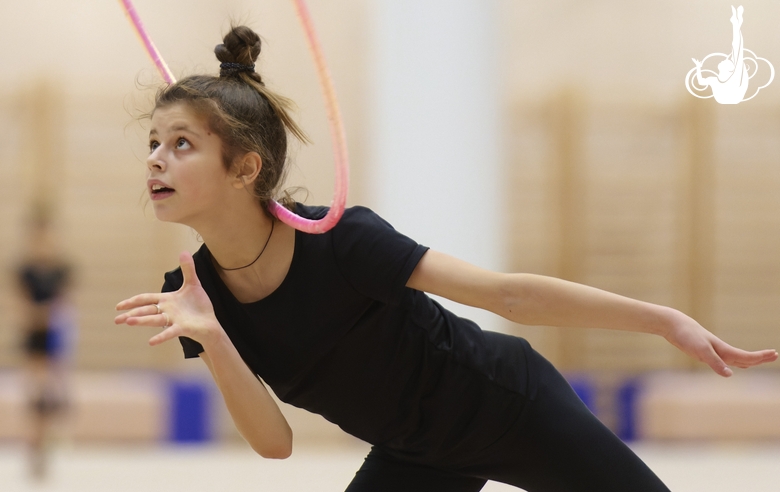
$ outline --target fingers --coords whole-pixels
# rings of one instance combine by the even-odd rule
[[[730,377],[734,373],[728,366],[721,357],[715,347],[719,343],[726,346],[726,344],[716,337],[702,328],[705,335],[702,340],[691,344],[691,350],[687,351],[688,354],[709,366],[716,373],[724,377]]]
[[[746,368],[758,365],[764,363],[776,361],[778,358],[778,354],[776,350],[771,349],[751,352],[736,348],[718,340],[714,345],[716,351],[719,353],[721,358],[727,362],[741,368]]]
[[[733,372],[728,366],[710,345],[708,352],[707,350],[702,357],[702,361],[711,367],[713,371],[720,375],[724,377],[729,377],[733,375]]]
[[[160,314],[161,311],[157,304],[153,304],[151,305],[145,305],[131,310],[125,313],[123,313],[115,317],[115,324],[121,324],[126,322],[130,318],[134,318],[144,316]]]
[[[196,271],[192,256],[188,251],[184,251],[180,254],[179,259],[180,265],[183,276],[183,285],[191,285],[200,286],[200,284]]]
[[[156,293],[140,294],[122,301],[116,305],[116,310],[127,310],[146,305],[159,304],[160,300],[164,298],[166,294]],[[192,256],[189,252],[185,251],[180,254],[179,259],[183,277],[183,285],[200,285]]]
[[[144,306],[158,304],[165,294],[155,293],[146,293],[144,294],[140,294],[122,301],[116,305],[115,310],[128,310]]]
[[[180,330],[177,325],[170,324],[170,319],[167,313],[161,312],[156,304],[152,304],[136,308],[120,315],[115,318],[115,323],[120,324],[124,323],[130,326],[138,326],[164,328],[163,332],[156,335],[149,340],[149,344],[153,347],[173,338],[177,337]]]
[[[170,326],[158,334],[152,337],[148,342],[150,346],[155,346],[163,343],[179,336],[181,331],[178,325],[175,324]]]
[[[732,346],[717,338],[712,341],[711,349],[703,359],[716,373],[727,377],[734,373],[725,365],[728,364],[743,369],[755,366],[764,363],[776,361],[778,358],[778,354],[776,350],[746,351]]]
[[[170,319],[168,315],[164,313],[159,314],[142,316],[133,316],[127,317],[123,322],[130,326],[160,327],[167,327],[170,323]]]
[[[136,326],[164,328],[162,332],[156,335],[149,340],[149,344],[152,346],[158,345],[178,336],[181,329],[176,325],[172,324],[169,315],[161,310],[157,303],[152,303],[133,308],[129,311],[118,315],[115,319],[116,324],[126,324],[130,326]],[[117,309],[127,309],[131,306],[149,300],[148,296],[152,294],[143,294],[122,302],[117,305]]]

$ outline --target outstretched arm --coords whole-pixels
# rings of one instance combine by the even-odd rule
[[[177,292],[140,294],[117,304],[117,310],[129,310],[115,318],[115,323],[133,326],[167,327],[149,340],[150,345],[157,345],[180,336],[186,336],[200,343],[204,349],[201,357],[208,367],[222,395],[237,429],[257,453],[266,458],[288,458],[292,450],[292,432],[285,418],[265,387],[244,362],[214,315],[212,304],[197,277],[192,257],[188,252],[179,255],[184,281],[182,286]]]
[[[550,277],[528,274],[506,274],[487,271],[437,251],[428,251],[420,261],[407,283],[408,287],[442,296],[460,303],[489,310],[519,324],[567,327],[601,328],[659,334],[688,355],[709,365],[714,371],[723,376],[731,376],[729,365],[744,368],[778,359],[776,350],[749,352],[730,346],[699,325],[696,321],[674,309],[632,299],[587,286]]]

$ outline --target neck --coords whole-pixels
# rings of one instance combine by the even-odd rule
[[[225,269],[236,268],[251,264],[257,257],[260,251],[266,243],[272,230],[272,219],[266,215],[260,206],[243,209],[240,214],[235,211],[230,211],[201,224],[193,226],[203,239],[216,262]]]

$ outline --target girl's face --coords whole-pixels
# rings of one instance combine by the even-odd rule
[[[204,119],[195,114],[186,104],[178,103],[155,110],[151,120],[151,128],[149,136],[150,153],[147,159],[149,174],[147,183],[155,214],[159,220],[180,223],[193,226],[226,203],[227,196],[232,188],[231,179],[222,162],[222,147],[220,138],[209,129]]]

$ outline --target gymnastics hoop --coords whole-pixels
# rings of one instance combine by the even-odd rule
[[[334,197],[329,210],[325,216],[316,220],[303,218],[273,200],[269,201],[269,209],[278,219],[296,229],[306,233],[317,234],[326,232],[335,226],[344,213],[349,177],[349,166],[345,133],[341,116],[332,81],[311,18],[308,8],[304,0],[293,0],[298,17],[306,36],[309,49],[315,63],[326,106],[334,154],[335,176]],[[174,84],[176,80],[146,31],[131,0],[119,0],[124,11],[149,56],[165,81],[169,84]]]

